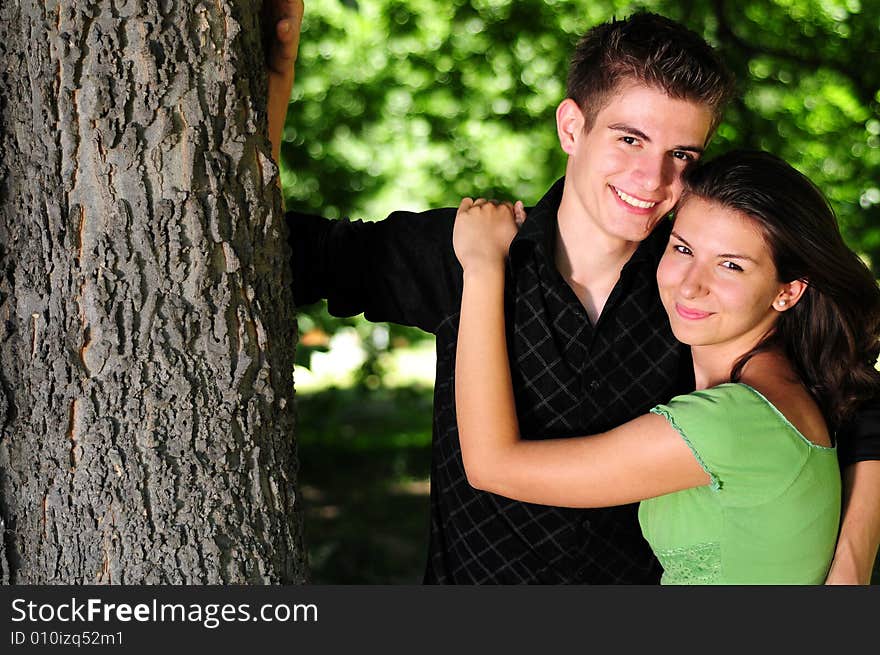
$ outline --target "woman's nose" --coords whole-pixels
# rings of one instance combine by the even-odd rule
[[[680,286],[680,292],[683,297],[688,298],[695,298],[705,294],[707,289],[703,272],[699,266],[693,264],[688,270],[682,280]]]

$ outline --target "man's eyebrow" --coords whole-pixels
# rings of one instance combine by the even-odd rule
[[[757,264],[755,259],[747,255],[731,253],[721,253],[715,256],[719,258],[745,260]],[[680,235],[673,230],[672,230],[670,234],[680,241],[691,250],[694,248]]]
[[[625,133],[634,136],[647,143],[651,143],[651,138],[646,134],[640,130],[624,123],[615,123],[608,126],[611,130]],[[671,150],[692,152],[698,154],[703,154],[705,148],[695,145],[677,145]]]

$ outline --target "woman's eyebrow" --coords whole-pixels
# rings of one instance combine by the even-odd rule
[[[715,257],[727,259],[732,259],[745,260],[753,263],[757,263],[753,257],[747,255],[732,253],[720,253]],[[691,250],[694,248],[680,235],[673,230],[670,234],[680,241]]]

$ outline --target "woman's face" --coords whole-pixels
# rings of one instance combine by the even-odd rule
[[[676,338],[691,346],[723,346],[735,356],[746,353],[774,326],[779,311],[788,307],[787,284],[780,282],[770,251],[757,224],[745,214],[699,198],[689,198],[677,212],[670,241],[658,267],[657,276],[660,295]]]

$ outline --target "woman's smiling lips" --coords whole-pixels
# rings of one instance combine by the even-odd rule
[[[705,318],[713,314],[710,312],[706,312],[688,308],[676,302],[675,308],[678,315],[687,320],[697,320]]]

